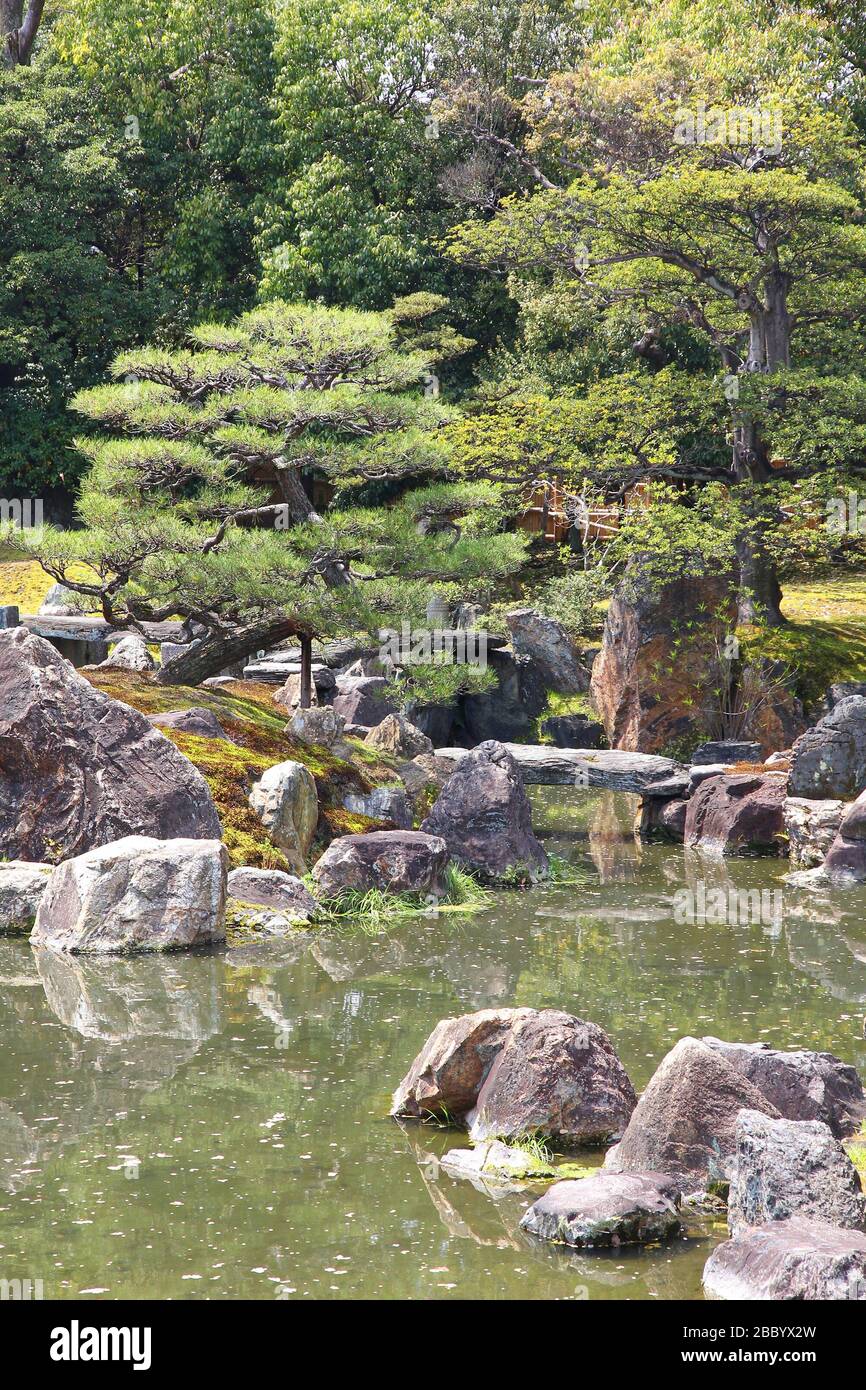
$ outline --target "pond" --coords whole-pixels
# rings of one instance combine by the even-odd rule
[[[783,888],[784,860],[706,861],[673,846],[638,846],[631,835],[634,797],[557,788],[532,790],[537,827],[552,850],[582,870],[579,884],[497,896],[491,908],[473,917],[446,914],[412,920],[386,936],[312,933],[220,954],[107,960],[34,955],[26,941],[0,940],[0,1278],[41,1280],[45,1298],[465,1299],[699,1299],[702,1265],[725,1226],[701,1218],[672,1246],[580,1256],[533,1242],[517,1230],[527,1191],[480,1190],[440,1169],[439,1157],[466,1137],[426,1126],[402,1128],[387,1118],[390,1093],[439,1018],[491,1006],[553,1006],[596,1021],[608,1031],[638,1090],[666,1052],[685,1033],[830,1050],[866,1073],[866,889],[822,900]],[[719,888],[726,902],[749,904],[718,921]]]

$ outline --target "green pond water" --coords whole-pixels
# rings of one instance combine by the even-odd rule
[[[466,1138],[433,1127],[401,1127],[387,1118],[389,1095],[439,1018],[491,1006],[554,1006],[596,1021],[608,1031],[638,1090],[674,1041],[686,1033],[830,1050],[866,1072],[862,1019],[866,997],[866,891],[823,899],[782,888],[785,860],[706,861],[672,846],[637,847],[630,832],[634,798],[553,788],[533,791],[536,824],[551,849],[584,869],[585,884],[498,895],[491,909],[471,918],[445,914],[406,922],[388,936],[310,934],[220,954],[105,960],[34,955],[26,941],[0,939],[0,1278],[42,1280],[44,1297],[264,1299],[431,1298],[699,1299],[702,1264],[724,1226],[695,1219],[686,1238],[664,1248],[579,1255],[534,1242],[517,1230],[529,1191],[479,1190],[439,1168],[442,1152]],[[729,888],[783,891],[748,921],[690,921],[681,895]]]

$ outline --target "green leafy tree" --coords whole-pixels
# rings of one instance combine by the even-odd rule
[[[107,621],[118,628],[178,617],[195,643],[161,668],[161,681],[194,684],[257,649],[292,636],[300,637],[308,657],[311,639],[379,629],[422,618],[432,594],[492,584],[519,567],[525,547],[521,538],[501,534],[499,512],[482,506],[471,487],[419,486],[446,473],[447,453],[443,429],[454,411],[421,389],[431,367],[427,355],[400,344],[391,315],[274,302],[252,311],[230,326],[206,324],[194,331],[190,348],[176,353],[150,347],[121,354],[112,365],[116,384],[85,390],[74,401],[77,410],[108,432],[79,442],[90,464],[77,504],[83,531],[49,531],[35,551],[48,574],[98,605]],[[353,504],[353,489],[372,480],[391,482],[406,494],[387,507],[365,508]],[[309,495],[309,479],[328,479],[339,492],[335,506],[318,511]]]

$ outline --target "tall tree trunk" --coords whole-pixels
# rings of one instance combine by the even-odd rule
[[[300,690],[299,707],[306,710],[311,707],[313,690],[312,671],[312,638],[307,634],[300,634],[301,662]]]
[[[11,67],[28,64],[44,10],[45,0],[29,0],[25,15],[24,0],[0,0],[0,66]]]
[[[157,680],[160,684],[194,686],[211,677],[217,675],[226,667],[244,659],[260,648],[266,648],[289,637],[298,636],[298,622],[290,618],[280,618],[247,626],[224,638],[207,638],[174,657],[159,670]]]

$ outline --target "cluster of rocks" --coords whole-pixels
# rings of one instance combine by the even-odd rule
[[[435,1118],[466,1128],[475,1148],[453,1150],[442,1163],[453,1175],[492,1180],[546,1180],[552,1185],[527,1208],[519,1225],[528,1235],[570,1246],[595,1248],[669,1240],[683,1233],[701,1203],[726,1201],[730,1239],[714,1249],[703,1272],[706,1292],[720,1298],[866,1298],[866,1195],[842,1142],[857,1130],[866,1112],[866,1097],[856,1071],[829,1053],[772,1050],[768,1045],[730,1043],[711,1037],[681,1039],[661,1063],[639,1100],[607,1034],[597,1025],[555,1010],[501,1009],[440,1021],[394,1094],[390,1114],[400,1121]],[[532,1134],[565,1148],[610,1142],[602,1167],[588,1177],[556,1179],[556,1169],[520,1147],[520,1137]]]

